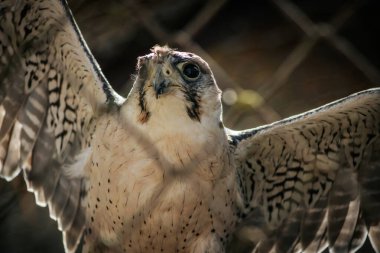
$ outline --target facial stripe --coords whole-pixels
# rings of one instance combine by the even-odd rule
[[[195,89],[188,89],[184,91],[184,93],[186,100],[191,104],[187,106],[186,107],[187,113],[188,115],[192,120],[201,121],[200,116],[201,116],[200,97],[197,90]]]
[[[139,89],[139,105],[141,110],[140,114],[138,118],[138,121],[143,124],[147,122],[148,121],[150,116],[150,112],[148,111],[146,102],[145,98],[146,92],[144,88],[144,85],[141,85]]]

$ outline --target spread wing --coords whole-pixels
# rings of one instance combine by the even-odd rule
[[[0,4],[0,176],[10,181],[22,170],[29,190],[35,192],[37,203],[48,206],[52,217],[57,219],[59,227],[63,232],[66,251],[70,252],[74,251],[79,241],[85,221],[81,206],[81,199],[84,195],[82,168],[86,157],[88,144],[91,137],[91,122],[95,116],[111,105],[120,103],[122,99],[112,89],[104,77],[81,36],[65,0],[2,0]]]
[[[380,252],[380,87],[355,94],[312,111],[266,126],[240,132],[230,132],[231,145],[234,149],[240,188],[245,205],[242,216],[246,217],[245,221],[260,227],[263,238],[257,245],[254,252],[320,252],[327,247],[333,252],[353,252],[361,247],[368,235],[375,252]]]

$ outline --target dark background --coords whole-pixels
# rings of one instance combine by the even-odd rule
[[[347,1],[343,0],[241,1],[201,1],[172,0],[156,1],[68,0],[81,31],[109,81],[119,92],[125,95],[131,87],[131,76],[134,72],[137,57],[147,53],[154,44],[166,44],[180,50],[195,52],[208,61],[213,70],[220,88],[226,92],[224,108],[225,125],[235,129],[243,129],[257,126],[308,110],[358,91],[380,85],[380,20],[379,16],[380,4],[379,0]],[[10,183],[0,180],[0,252],[63,252],[61,234],[57,229],[56,223],[49,219],[47,208],[36,207],[33,194],[27,193],[21,176]],[[361,252],[371,252],[370,248],[364,248]],[[236,248],[235,252],[240,252],[240,248]]]

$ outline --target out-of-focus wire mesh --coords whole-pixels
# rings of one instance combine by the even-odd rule
[[[134,71],[137,57],[147,53],[154,44],[165,44],[183,51],[190,51],[199,55],[209,63],[219,86],[224,92],[224,122],[227,127],[238,129],[249,128],[268,123],[310,109],[360,90],[380,85],[380,52],[379,48],[380,20],[379,16],[380,4],[378,0],[312,0],[308,1],[294,0],[248,1],[206,0],[188,0],[143,1],[121,0],[110,1],[98,0],[69,0],[70,7],[85,38],[111,84],[122,94],[127,94],[132,85],[130,76]],[[55,222],[50,220],[47,208],[36,207],[33,195],[26,192],[22,177],[11,183],[0,182],[0,252],[63,252],[60,233]],[[250,245],[237,240],[232,247],[231,252],[244,252]],[[370,252],[370,248],[366,247],[361,252]]]

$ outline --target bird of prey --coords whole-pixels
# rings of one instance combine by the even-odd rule
[[[9,181],[22,172],[29,190],[34,192],[37,204],[48,206],[52,218],[57,220],[59,228],[62,232],[66,252],[74,252],[82,240],[84,252],[224,252],[236,229],[253,220],[263,234],[253,252],[320,252],[327,248],[332,252],[355,252],[368,236],[375,251],[380,251],[380,87],[363,91],[308,112],[262,127],[236,132],[225,127],[222,121],[221,93],[207,63],[197,55],[158,46],[153,47],[150,53],[138,58],[136,78],[132,89],[126,98],[117,94],[106,80],[82,37],[65,0],[2,0],[0,6],[0,174]]]

